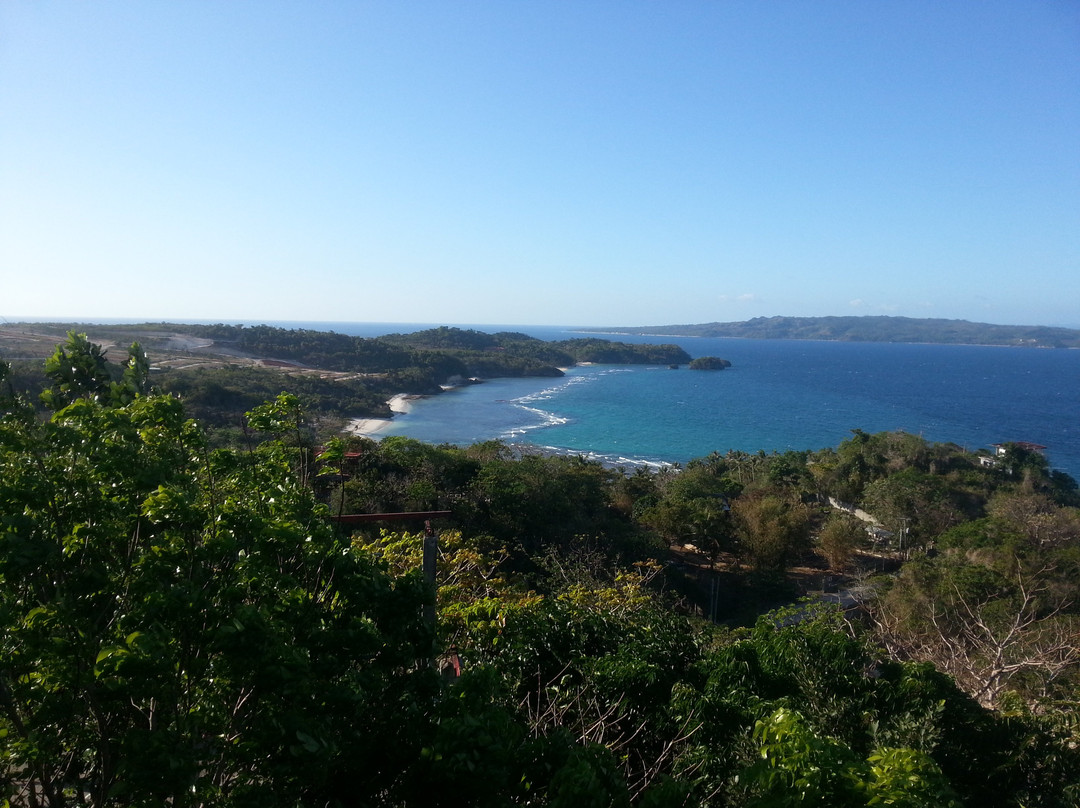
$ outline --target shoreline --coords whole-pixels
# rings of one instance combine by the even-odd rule
[[[368,418],[352,419],[344,429],[348,434],[361,437],[376,438],[393,424],[392,416],[391,418]],[[411,410],[413,401],[423,396],[402,393],[393,395],[386,403],[394,414],[405,414]]]

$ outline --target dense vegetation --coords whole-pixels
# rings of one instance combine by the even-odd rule
[[[248,447],[215,450],[176,397],[150,391],[149,365],[138,346],[116,367],[92,343],[74,334],[45,365],[47,418],[7,388],[0,365],[0,492],[0,797],[15,805],[368,806],[393,805],[706,806],[867,805],[1071,806],[1080,799],[1077,703],[1080,506],[1075,481],[1048,468],[1042,456],[1014,445],[994,462],[904,433],[858,433],[835,449],[811,452],[710,455],[679,469],[625,473],[576,457],[522,456],[501,443],[439,448],[403,438],[317,440],[298,397],[285,392],[248,412]],[[418,577],[424,537],[391,523],[353,532],[334,519],[341,513],[439,509],[454,514],[441,523],[437,593]],[[751,613],[794,594],[787,572],[793,562],[855,571],[846,591],[857,610],[801,605],[754,620]],[[874,539],[849,512],[857,506],[878,519]],[[433,597],[438,609],[434,627],[421,617]]]
[[[1080,330],[1042,326],[1006,326],[958,320],[890,316],[792,317],[757,317],[740,322],[605,329],[608,333],[768,339],[791,339],[991,345],[1038,347],[1080,347]]]
[[[693,359],[689,364],[689,368],[693,370],[722,370],[731,366],[731,362],[728,360],[710,356],[704,356]]]
[[[210,425],[223,427],[238,422],[237,416],[276,396],[284,385],[301,398],[313,413],[347,418],[358,413],[390,417],[391,411],[385,401],[396,392],[412,392],[398,376],[375,378],[327,378],[315,375],[292,375],[285,381],[280,370],[255,367],[218,367],[171,374],[162,379],[161,388],[180,396],[191,411],[198,414],[200,420]]]
[[[445,326],[406,334],[393,334],[375,338],[351,337],[330,332],[280,329],[268,326],[220,326],[187,326],[194,333],[233,343],[240,350],[259,355],[291,360],[326,369],[350,372],[375,372],[415,367],[432,369],[444,380],[451,376],[530,376],[561,375],[560,367],[582,362],[661,364],[689,361],[690,357],[676,345],[635,345],[588,338],[549,342],[515,332],[488,333]]]

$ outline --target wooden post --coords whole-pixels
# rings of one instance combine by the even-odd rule
[[[438,553],[438,538],[430,520],[425,520],[425,527],[423,547],[423,575],[425,581],[431,589],[432,599],[430,603],[425,606],[424,618],[433,628],[436,621],[436,602],[437,592],[436,565]]]
[[[341,514],[331,517],[331,521],[343,525],[378,522],[412,521],[423,519],[425,527],[424,536],[422,569],[425,582],[430,586],[433,596],[431,603],[425,606],[423,616],[425,621],[434,629],[436,621],[436,606],[435,597],[437,593],[436,566],[438,551],[438,538],[431,519],[451,516],[452,512],[448,510],[440,511],[424,511],[366,514]]]

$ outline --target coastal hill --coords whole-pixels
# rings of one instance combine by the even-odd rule
[[[397,395],[431,395],[443,392],[444,386],[502,377],[562,377],[565,368],[582,363],[680,365],[689,363],[692,357],[677,345],[630,344],[592,337],[547,342],[518,332],[488,333],[444,326],[410,333],[367,338],[307,329],[285,329],[264,325],[149,323],[135,324],[7,323],[0,326],[0,362],[11,362],[12,370],[6,386],[35,400],[47,384],[41,367],[69,331],[81,332],[106,352],[121,354],[135,341],[149,358],[156,388],[182,396],[192,415],[213,426],[238,423],[243,413],[276,396],[287,385],[314,417],[325,419],[392,418],[388,400]]]
[[[645,335],[846,341],[958,344],[1036,347],[1080,347],[1080,330],[1056,327],[999,325],[938,318],[913,318],[894,316],[852,316],[796,317],[774,316],[736,322],[596,329],[581,329],[585,331],[624,335]]]

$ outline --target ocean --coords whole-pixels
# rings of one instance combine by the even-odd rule
[[[409,413],[398,415],[383,435],[404,435],[428,442],[464,445],[492,439],[537,446],[546,451],[589,455],[609,464],[628,466],[679,463],[717,451],[777,452],[834,447],[858,429],[868,432],[900,430],[974,450],[1013,440],[1044,444],[1050,465],[1080,480],[1080,351],[926,344],[865,343],[603,335],[615,340],[679,344],[693,357],[711,355],[731,360],[732,367],[723,371],[672,370],[664,366],[586,366],[573,368],[562,378],[495,379],[416,401]],[[426,324],[272,322],[283,328],[311,328],[367,337],[432,327]],[[568,339],[582,334],[568,327],[459,325],[487,332],[520,331],[542,339]]]

